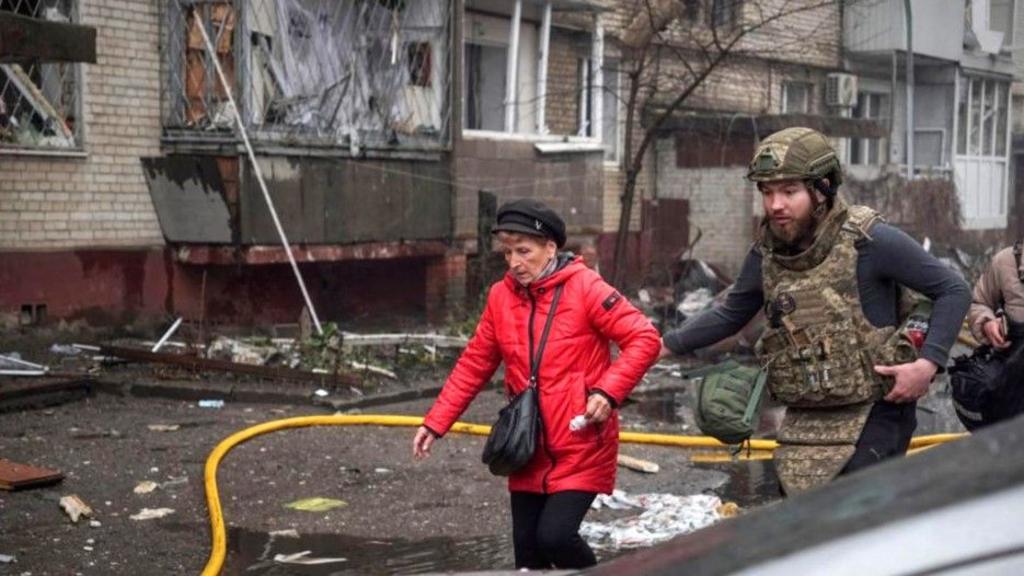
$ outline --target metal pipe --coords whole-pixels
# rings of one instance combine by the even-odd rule
[[[547,0],[544,4],[540,34],[540,44],[539,67],[537,75],[537,86],[536,127],[537,133],[542,135],[548,133],[546,125],[546,103],[547,85],[552,7],[551,2]]]
[[[323,335],[323,330],[294,257],[290,244],[282,226],[273,202],[270,196],[259,164],[254,153],[248,134],[240,115],[238,107],[212,44],[207,33],[204,25],[196,26],[200,31],[224,91],[228,98],[232,113],[241,135],[255,174],[265,201],[281,242],[283,246],[307,307],[319,335]]]
[[[595,14],[593,18],[594,30],[591,59],[592,63],[592,76],[593,82],[590,93],[591,99],[591,136],[600,141],[602,137],[603,123],[603,64],[604,42],[604,33],[599,14]]]
[[[504,124],[505,132],[511,133],[515,131],[515,112],[518,75],[518,58],[520,27],[522,8],[522,0],[516,0],[510,26],[510,46],[507,58],[505,108],[505,115]]]
[[[905,22],[907,47],[906,52],[906,87],[907,109],[906,147],[907,179],[911,181],[914,177],[914,105],[913,101],[914,95],[914,55],[912,30],[913,24],[911,0],[904,0]]]
[[[150,352],[158,352],[172,335],[173,335],[183,322],[183,318],[179,317],[152,348]],[[204,277],[204,283],[205,281],[205,275]]]

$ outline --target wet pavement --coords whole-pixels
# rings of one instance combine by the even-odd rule
[[[275,433],[255,438],[230,452],[217,475],[229,534],[225,574],[404,574],[456,570],[509,569],[512,565],[508,500],[503,480],[490,476],[478,460],[483,438],[453,435],[436,444],[432,459],[415,463],[409,455],[412,430],[377,427],[320,427]],[[238,430],[268,420],[330,412],[308,405],[227,403],[222,410],[201,409],[192,401],[98,395],[92,398],[46,409],[0,414],[0,457],[63,470],[68,478],[55,487],[0,494],[0,553],[16,557],[16,563],[0,564],[0,574],[191,574],[200,572],[209,552],[209,531],[202,481],[202,465],[215,444]],[[693,462],[694,451],[646,445],[622,445],[622,453],[659,463],[662,472],[651,475],[620,469],[617,486],[629,493],[714,494],[745,509],[767,505],[779,498],[771,460],[734,460]],[[694,435],[691,390],[681,390],[625,406],[621,415],[624,429]],[[961,430],[949,405],[947,386],[941,380],[919,408],[919,434]],[[504,398],[495,390],[484,390],[462,420],[485,423],[492,421]],[[77,494],[94,508],[96,527],[83,520],[73,525],[56,504],[66,494]],[[286,509],[286,503],[314,496],[342,499],[346,507],[315,513]],[[431,404],[425,399],[375,408],[371,412],[421,415]],[[169,507],[175,512],[166,518],[139,521],[129,519],[143,508]],[[318,565],[282,564],[274,558],[298,560],[341,558],[345,561]],[[628,512],[601,510],[588,513],[587,521],[610,521]],[[133,488],[146,479],[160,486],[149,494],[135,494]],[[152,431],[152,424],[179,425],[175,431]]]

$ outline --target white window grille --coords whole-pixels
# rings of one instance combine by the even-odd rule
[[[812,100],[813,84],[802,82],[784,82],[782,88],[782,113],[787,114],[806,114],[811,113],[813,109],[811,105]]]
[[[857,165],[869,165],[876,166],[886,163],[887,159],[886,155],[887,139],[881,138],[853,138],[850,143],[850,164]],[[861,91],[858,95],[857,103],[852,110],[852,116],[856,118],[878,120],[887,120],[890,114],[890,94]]]
[[[1009,113],[1010,98],[1008,81],[967,75],[958,77],[956,131],[955,178],[967,229],[981,229],[1002,228],[1006,226],[1008,213]]]
[[[73,151],[82,149],[81,100],[82,94],[80,65],[71,63],[33,62],[24,64],[14,63],[0,64],[0,150],[58,150]],[[47,21],[76,23],[78,19],[77,0],[20,0],[0,2],[0,10]]]

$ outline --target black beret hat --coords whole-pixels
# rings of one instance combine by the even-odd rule
[[[492,233],[503,231],[525,234],[547,238],[553,240],[558,248],[562,248],[566,241],[565,225],[561,217],[542,202],[534,199],[520,199],[503,204],[497,211],[496,225],[492,229]]]

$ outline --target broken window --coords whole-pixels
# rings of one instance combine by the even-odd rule
[[[78,65],[71,63],[32,62],[0,64],[0,148],[61,149],[67,150],[81,148],[80,104],[81,84]],[[0,10],[47,21],[73,23],[78,21],[76,0],[22,0],[17,2],[6,1],[0,2]]]
[[[230,82],[238,84],[235,96],[247,126],[258,134],[259,139],[282,143],[384,147],[421,144],[442,144],[447,132],[448,35],[449,7],[443,0],[254,0],[243,2],[182,0],[171,7],[167,35],[171,91],[173,96],[166,124],[169,129],[203,130],[230,129],[232,119],[205,45],[193,46],[193,32],[204,24]]]
[[[708,19],[709,17],[709,26],[721,30],[726,30],[731,29],[738,25],[742,14],[743,0],[709,0]]]

